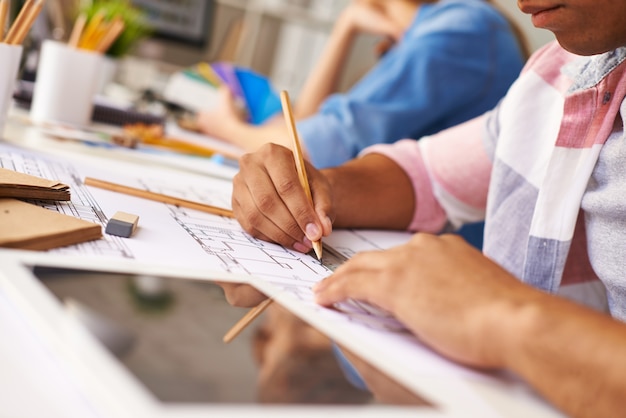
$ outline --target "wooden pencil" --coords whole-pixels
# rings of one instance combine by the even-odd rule
[[[234,217],[232,210],[222,208],[210,205],[179,198],[119,184],[114,183],[89,177],[86,177],[83,183],[86,185],[146,199],[163,203],[170,204],[197,210],[207,213],[232,218]]]
[[[286,91],[282,91],[280,96],[284,115],[290,135],[292,139],[294,157],[297,171],[301,185],[305,192],[312,206],[313,204],[312,196],[306,172],[303,154],[298,136],[288,93]],[[322,258],[322,244],[320,240],[313,242],[313,248],[317,257],[321,262]]]
[[[115,41],[122,33],[125,27],[124,21],[120,18],[116,17],[108,27],[104,33],[95,46],[95,51],[104,54],[111,46]]]
[[[79,44],[81,37],[87,21],[87,17],[85,13],[81,13],[76,19],[69,39],[68,41],[68,45],[77,48]]]
[[[255,307],[251,309],[225,334],[223,338],[223,342],[228,343],[230,342],[246,328],[249,323],[250,323],[257,317],[272,303],[273,299],[266,299]]]
[[[88,22],[78,43],[78,47],[82,49],[93,49],[95,42],[99,39],[98,35],[98,31],[102,24],[105,18],[104,12],[99,11],[90,18]]]
[[[9,0],[0,0],[0,42],[3,42],[5,32],[8,13],[9,4]]]
[[[296,128],[289,97],[287,91],[281,91],[281,102],[283,111],[289,132],[292,139],[294,159],[300,182],[309,200],[313,205],[312,196],[305,169],[304,160]],[[230,342],[271,304],[274,299],[267,299],[253,308],[232,327],[223,338],[223,342]],[[322,256],[322,244],[319,240],[313,243],[313,247],[317,257],[321,262]]]
[[[32,26],[42,10],[44,5],[44,0],[39,1],[34,3],[27,12],[24,22],[19,28],[15,36],[15,39],[10,44],[17,45],[21,45],[24,41],[26,37]]]
[[[17,35],[23,25],[25,25],[27,17],[31,8],[34,6],[36,0],[27,0],[20,10],[17,16],[11,25],[7,32],[4,42],[8,44],[13,44],[17,38]]]

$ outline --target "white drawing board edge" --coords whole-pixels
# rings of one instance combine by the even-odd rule
[[[205,417],[210,414],[252,417],[319,417],[328,415],[349,417],[358,412],[359,416],[370,417],[382,416],[399,417],[438,418],[451,416],[446,411],[427,408],[384,406],[311,406],[240,404],[165,404],[157,399],[120,363],[75,319],[68,315],[59,301],[33,274],[33,266],[82,269],[86,267],[84,260],[79,259],[58,261],[58,257],[50,257],[45,253],[22,251],[0,250],[0,294],[10,301],[19,317],[15,319],[29,327],[31,332],[35,334],[37,343],[43,344],[50,360],[61,366],[72,390],[78,392],[76,397],[85,404],[78,408],[68,405],[68,417],[79,416],[75,411],[79,411],[92,410],[95,416],[108,417],[192,418]],[[153,274],[150,269],[119,265],[112,269],[110,264],[106,269],[102,265],[90,270],[126,273]],[[36,403],[38,394],[29,393],[24,395]],[[5,361],[29,361],[25,359],[1,359],[0,364]],[[160,274],[164,277],[180,277],[180,270],[178,275]],[[193,274],[186,278],[196,279]],[[47,376],[40,376],[43,381]]]
[[[46,333],[66,357],[84,361],[85,354],[75,352],[75,348],[59,335],[60,330],[51,319],[56,318],[64,324],[69,321],[62,319],[63,314],[54,298],[32,275],[31,266],[44,266],[119,273],[143,274],[185,279],[212,280],[249,283],[270,296],[275,297],[282,305],[338,342],[348,348],[439,407],[438,413],[443,413],[447,416],[467,416],[471,414],[483,417],[505,415],[509,417],[550,417],[559,415],[536,396],[530,393],[524,384],[508,379],[480,379],[468,381],[456,376],[445,378],[410,374],[409,367],[391,356],[381,347],[374,349],[360,339],[358,332],[346,327],[336,327],[308,306],[301,304],[296,298],[281,292],[272,284],[251,276],[244,276],[218,271],[211,271],[196,267],[167,266],[126,260],[116,260],[38,252],[6,250],[0,250],[1,281],[0,288],[12,289],[8,293],[18,301],[23,311],[30,314],[42,333]],[[82,345],[87,345],[89,354],[98,352],[99,344],[83,335],[80,339]],[[126,373],[110,365],[114,362],[110,358],[108,366],[111,370],[112,380],[121,379]],[[72,335],[82,335],[77,325],[72,325]],[[94,354],[100,362],[106,362],[108,357],[102,354]],[[475,393],[468,395],[468,384]],[[125,380],[133,381],[126,375]],[[403,356],[404,360],[413,356]],[[11,268],[13,273],[6,274]],[[31,293],[39,296],[30,297]]]
[[[534,395],[522,384],[513,380],[494,381],[477,379],[464,380],[443,377],[407,375],[406,364],[360,341],[358,333],[343,332],[284,292],[277,291],[271,283],[245,276],[219,272],[203,272],[196,269],[165,269],[135,262],[115,262],[61,256],[49,253],[17,250],[0,250],[0,292],[4,292],[20,305],[22,312],[28,315],[30,322],[63,359],[71,370],[85,385],[90,397],[104,411],[113,411],[112,417],[125,416],[119,409],[134,416],[192,417],[220,410],[225,405],[167,405],[157,400],[80,325],[67,315],[58,301],[32,273],[32,268],[36,266],[130,274],[143,274],[182,279],[201,280],[213,280],[251,284],[261,291],[273,297],[283,306],[334,340],[377,367],[410,389],[433,402],[438,409],[419,407],[385,407],[385,416],[444,417],[490,416],[525,417],[557,417],[564,416]],[[229,411],[244,413],[248,416],[264,416],[267,412],[280,417],[296,408],[299,412],[319,417],[334,407],[298,407],[250,405],[231,405]],[[340,407],[337,412],[349,414],[358,408],[359,415],[380,412],[378,407]],[[477,395],[468,397],[468,384]]]

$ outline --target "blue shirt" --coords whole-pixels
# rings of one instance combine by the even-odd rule
[[[391,143],[403,138],[419,138],[458,124],[481,114],[493,108],[519,74],[524,61],[520,48],[507,20],[490,5],[481,0],[442,0],[435,3],[426,3],[421,6],[411,26],[397,45],[385,54],[371,70],[345,94],[333,94],[321,106],[318,113],[298,122],[298,132],[313,164],[319,168],[335,166],[353,158],[366,147],[378,143]]]

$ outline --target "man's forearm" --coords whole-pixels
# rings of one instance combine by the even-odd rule
[[[334,226],[341,227],[381,228],[392,229],[405,229],[410,223],[413,216],[414,204],[412,184],[403,170],[394,162],[388,158],[378,154],[371,154],[364,157],[353,160],[339,167],[323,171],[332,185],[336,216]]]
[[[529,303],[520,305],[514,316],[514,323],[503,321],[506,325],[502,329],[508,341],[504,356],[505,367],[516,372],[533,386],[540,393],[562,410],[573,416],[583,417],[615,416],[622,413],[626,388],[626,325],[605,315],[551,295],[542,294]]]

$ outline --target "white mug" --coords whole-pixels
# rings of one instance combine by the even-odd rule
[[[102,54],[90,51],[78,49],[63,43],[51,40],[46,40],[42,44],[33,95],[33,99],[30,112],[31,119],[36,122],[58,122],[78,126],[85,126],[90,123],[93,110],[93,101],[98,89],[98,82],[103,60]]]
[[[5,123],[12,101],[12,99],[16,84],[19,67],[23,49],[21,45],[11,45],[4,43],[0,43],[0,136],[3,132]]]

